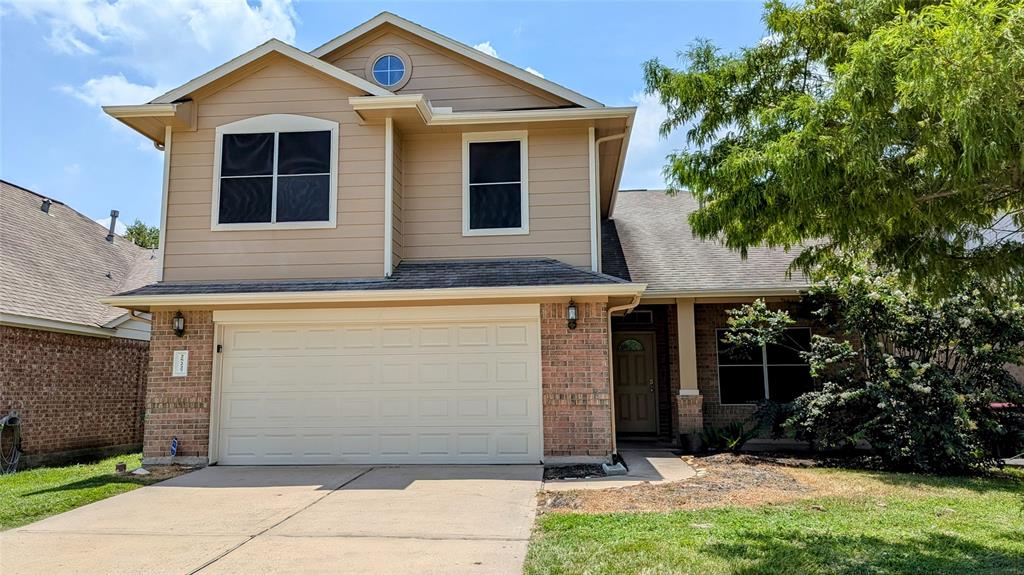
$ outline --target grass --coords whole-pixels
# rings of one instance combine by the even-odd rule
[[[121,476],[114,474],[115,463],[123,461],[130,470],[141,465],[141,454],[111,457],[94,463],[57,467],[32,469],[9,475],[0,476],[0,531],[16,527],[149,484],[159,480],[148,476]]]
[[[530,575],[545,574],[761,574],[1002,574],[1024,574],[1024,473],[1010,472],[987,478],[955,478],[829,469],[800,470],[818,483],[831,486],[824,496],[776,505],[716,508],[666,513],[548,514],[541,517],[527,556],[525,572]]]

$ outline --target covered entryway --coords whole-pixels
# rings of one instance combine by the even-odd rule
[[[542,459],[539,308],[537,304],[491,306],[441,306],[315,310],[228,311],[214,313],[220,349],[214,420],[218,428],[212,455],[220,464],[433,463],[537,463]]]

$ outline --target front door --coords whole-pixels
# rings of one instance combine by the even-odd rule
[[[654,335],[650,333],[616,333],[613,338],[614,352],[614,392],[616,411],[616,429],[620,432],[653,434],[657,432],[656,407],[656,380]]]

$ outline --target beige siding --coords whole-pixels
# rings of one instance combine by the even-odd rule
[[[368,39],[329,56],[329,62],[365,79],[368,60],[383,49],[396,48],[406,53],[412,61],[413,72],[409,80],[397,93],[423,93],[436,107],[451,107],[455,110],[491,110],[556,107],[569,104],[569,102],[481,65],[455,53],[397,30],[391,30]]]
[[[300,65],[279,59],[233,84],[198,100],[198,131],[173,133],[168,201],[164,277],[165,281],[381,277],[383,266],[383,189],[384,137],[383,126],[361,126],[347,99],[359,93],[336,81],[320,75]],[[211,221],[215,127],[249,117],[274,113],[302,114],[337,121],[340,127],[337,228],[328,229],[239,231],[211,231]]]
[[[529,131],[529,235],[463,237],[462,229],[462,135],[456,132],[440,134],[406,134],[404,138],[404,193],[403,197],[404,255],[405,260],[523,257],[553,257],[579,267],[590,267],[588,152],[588,133],[586,128],[568,129],[533,129]]]
[[[403,233],[404,229],[402,208],[403,204],[403,141],[402,134],[396,129],[394,133],[393,148],[393,168],[392,172],[393,178],[393,219],[392,223],[393,229],[392,245],[393,255],[393,264],[398,265],[401,261],[404,254],[404,242]]]

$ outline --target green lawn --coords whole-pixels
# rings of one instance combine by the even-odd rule
[[[525,564],[527,574],[637,574],[690,573],[702,575],[729,574],[1024,574],[1024,474],[1008,473],[1000,478],[949,478],[822,469],[810,471],[837,485],[847,481],[854,486],[838,495],[750,508],[720,508],[668,513],[616,514],[549,514],[540,518]]]
[[[0,476],[0,530],[16,527],[102,499],[132,490],[156,481],[150,476],[119,476],[113,473],[115,464],[120,461],[125,462],[129,470],[139,467],[141,460],[140,453],[113,457],[94,463],[51,468],[38,468]]]

